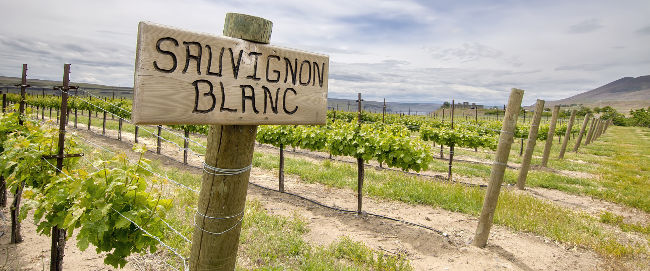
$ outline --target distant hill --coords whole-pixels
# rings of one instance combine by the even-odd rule
[[[104,97],[112,97],[114,92],[116,97],[133,98],[133,89],[129,87],[119,87],[85,83],[78,83],[72,82],[69,84],[78,86],[96,95]],[[392,113],[399,113],[424,114],[434,111],[439,108],[442,104],[428,103],[407,103],[387,102],[387,112]],[[52,90],[52,87],[61,85],[61,81],[42,80],[29,78],[28,82],[32,87],[28,88],[28,92],[32,94],[40,94],[44,92],[49,95],[59,92]],[[357,111],[357,106],[355,100],[328,98],[328,108],[337,108],[343,111],[347,111],[349,103],[350,111]],[[17,93],[18,89],[14,85],[19,83],[21,79],[16,77],[12,77],[0,76],[0,90],[4,91],[8,90],[12,93]],[[383,101],[379,102],[373,101],[363,101],[363,110],[373,112],[382,112],[383,105]]]
[[[635,77],[625,77],[612,82],[592,90],[575,95],[571,97],[555,101],[546,102],[548,106],[559,104],[564,105],[582,105],[592,107],[596,106],[601,107],[609,105],[624,113],[632,109],[646,107],[650,106],[650,75]]]
[[[70,85],[78,86],[96,95],[111,97],[114,92],[116,97],[125,97],[132,98],[132,88],[128,87],[118,87],[95,84],[70,82]],[[53,89],[54,86],[59,86],[63,83],[59,81],[44,80],[28,78],[28,84],[32,86],[27,89],[28,93],[33,94],[41,94],[44,90],[46,94],[51,94],[55,92]],[[16,93],[17,89],[15,85],[21,82],[21,78],[15,77],[0,76],[0,90],[8,90],[12,93]]]

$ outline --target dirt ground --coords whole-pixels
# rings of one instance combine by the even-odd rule
[[[1,208],[0,215],[0,270],[49,270],[50,260],[50,251],[51,239],[47,236],[36,234],[36,227],[33,223],[32,216],[28,215],[26,219],[21,222],[21,231],[23,238],[23,242],[18,244],[10,244],[11,228],[11,217],[9,211],[9,207]],[[96,253],[94,248],[90,247],[85,251],[80,251],[76,246],[76,241],[73,237],[67,240],[63,269],[68,270],[100,271],[118,270],[103,263],[104,256]],[[128,264],[123,270],[135,270],[132,264]],[[8,206],[13,199],[11,196],[8,200]]]
[[[405,255],[416,270],[594,270],[611,269],[610,263],[590,250],[561,244],[547,238],[527,233],[517,232],[498,225],[493,226],[487,248],[481,249],[469,245],[477,224],[477,218],[432,207],[368,198],[364,198],[364,211],[384,215],[427,226],[442,232],[442,234],[430,230],[372,216],[343,213],[322,207],[294,196],[264,189],[254,185],[249,185],[248,198],[259,200],[270,213],[281,215],[298,214],[306,219],[310,230],[305,237],[308,242],[318,245],[327,245],[341,236],[347,236],[356,241],[361,241],[371,248],[391,254]],[[24,243],[17,245],[8,245],[10,229],[5,218],[0,221],[4,234],[0,239],[0,268],[4,267],[8,270],[45,270],[49,263],[49,237],[36,235],[34,226],[28,219],[23,224]],[[648,215],[623,206],[582,196],[568,195],[559,191],[540,189],[529,189],[525,193],[592,214],[604,210],[629,217],[640,217],[641,221],[650,222]],[[356,192],[346,189],[338,189],[316,184],[308,184],[298,180],[293,176],[286,176],[285,190],[329,205],[352,210],[356,210]],[[83,253],[78,251],[71,239],[67,246],[64,267],[69,270],[114,270],[102,263],[103,258],[90,248]],[[101,136],[101,131],[94,128],[89,133],[84,126],[75,132],[89,142],[117,150],[124,150],[135,158],[133,153],[127,151],[132,147],[133,134],[122,133],[123,141],[117,141],[117,132],[108,130],[106,137]],[[175,146],[165,142],[161,156],[151,152],[147,153],[147,158],[159,160],[166,166],[199,173],[203,157],[189,155],[189,165],[182,165],[182,152]],[[250,177],[251,183],[266,187],[277,188],[276,172],[253,168]],[[159,270],[164,267],[153,265],[156,256],[143,255],[131,258],[126,270]],[[155,152],[155,140],[141,138],[140,142],[145,144]],[[256,147],[256,151],[273,153],[277,151],[267,147]],[[319,159],[291,152],[286,155],[318,160]],[[2,214],[7,216],[6,207]]]

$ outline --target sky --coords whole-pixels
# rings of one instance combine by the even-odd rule
[[[260,1],[163,0],[69,1],[22,1],[0,0],[0,49],[0,75],[20,77],[23,62],[29,65],[28,78],[61,80],[63,63],[72,63],[71,81],[132,87],[138,22],[148,21],[196,32],[221,34],[226,12],[236,12],[262,17],[273,22],[271,44],[329,55],[330,59],[328,98],[355,99],[359,91],[366,100],[397,102],[441,102],[453,99],[481,104],[505,104],[511,88],[525,89],[524,104],[533,104],[536,99],[556,100],[587,91],[623,77],[636,77],[650,74],[650,1],[550,1],[452,1],[389,1],[349,0],[320,1],[288,0]]]

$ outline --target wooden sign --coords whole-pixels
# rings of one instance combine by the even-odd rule
[[[191,32],[140,21],[139,28],[135,72],[134,98],[132,118],[136,124],[212,124],[233,125],[284,124],[326,124],[329,57],[328,56],[225,37]]]

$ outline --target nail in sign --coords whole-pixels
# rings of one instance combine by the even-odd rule
[[[135,72],[133,119],[136,124],[212,124],[235,125],[286,124],[326,124],[329,56],[317,54],[225,37],[191,32],[145,22],[141,22],[139,26]]]

